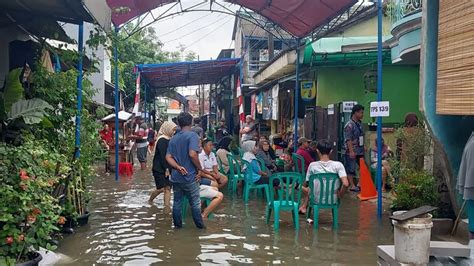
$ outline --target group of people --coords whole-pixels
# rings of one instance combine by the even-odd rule
[[[182,210],[185,198],[187,198],[191,206],[192,215],[195,225],[199,228],[205,228],[203,220],[221,203],[225,196],[218,190],[227,184],[228,177],[219,172],[217,160],[213,152],[214,147],[213,142],[207,139],[203,138],[199,129],[195,125],[193,128],[193,117],[188,113],[180,113],[176,120],[178,124],[173,122],[167,121],[162,124],[158,134],[153,163],[152,171],[156,186],[156,189],[150,194],[149,203],[153,205],[153,201],[159,194],[164,193],[164,205],[169,207],[170,203],[171,187],[174,191],[172,215],[175,227],[182,228]],[[203,210],[201,207],[201,198],[210,200],[210,203]]]
[[[222,202],[224,196],[219,190],[227,184],[230,167],[229,156],[232,152],[230,146],[233,141],[232,137],[228,135],[221,136],[215,148],[214,141],[204,138],[203,130],[199,126],[199,121],[194,119],[189,113],[180,113],[176,120],[177,124],[173,122],[163,122],[157,136],[152,171],[157,188],[151,194],[149,200],[150,205],[159,194],[164,193],[164,206],[170,206],[171,190],[173,188],[174,198],[172,213],[174,226],[178,228],[182,227],[182,208],[186,197],[191,205],[192,215],[197,228],[205,228],[203,220]],[[334,144],[327,140],[312,141],[303,137],[298,139],[298,147],[295,153],[301,156],[304,162],[304,173],[306,182],[301,186],[303,196],[299,211],[305,215],[310,196],[309,186],[308,182],[311,175],[322,173],[336,173],[339,177],[338,188],[335,192],[335,197],[341,198],[347,190],[356,192],[360,190],[355,180],[357,166],[366,152],[364,145],[365,134],[361,122],[364,115],[364,107],[360,105],[355,105],[352,111],[351,119],[344,128],[344,140],[346,153],[344,157],[344,163],[337,161],[331,160]],[[246,173],[246,181],[258,184],[267,184],[277,187],[279,182],[269,184],[273,173],[290,170],[276,165],[277,157],[267,137],[261,136],[257,140],[256,129],[256,124],[251,118],[247,118],[247,122],[240,131],[241,140],[240,146],[242,153],[241,159],[247,162],[242,170]],[[390,167],[386,159],[392,155],[392,150],[384,143],[382,147],[383,187],[385,187],[386,179],[390,174]],[[371,166],[376,168],[378,151],[375,144],[370,153],[371,157]],[[315,199],[318,198],[320,184],[316,180],[314,186]],[[201,199],[206,199],[211,202],[206,206],[201,206]],[[287,149],[292,151],[291,147]]]
[[[124,138],[120,144],[126,154],[125,160],[133,164],[135,155],[134,157],[133,153],[136,152],[136,156],[140,164],[140,169],[145,170],[147,165],[147,155],[153,151],[156,140],[156,134],[149,124],[146,123],[142,116],[139,113],[134,120],[124,124],[125,130]],[[102,148],[107,151],[113,150],[115,145],[115,136],[114,132],[107,123],[104,123],[103,129],[99,131]],[[109,172],[109,161],[107,158],[106,165],[106,172]]]

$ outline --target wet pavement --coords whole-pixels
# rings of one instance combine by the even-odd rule
[[[313,230],[312,225],[307,224],[304,217],[300,216],[300,229],[297,233],[292,225],[291,214],[282,214],[279,233],[273,231],[273,221],[269,226],[265,222],[264,200],[253,194],[248,204],[244,204],[241,197],[231,195],[224,189],[225,198],[220,208],[216,210],[214,217],[206,222],[207,230],[196,230],[189,212],[183,229],[173,230],[170,210],[163,206],[163,195],[158,196],[153,207],[146,203],[150,192],[154,186],[153,178],[149,173],[138,170],[133,178],[122,178],[120,182],[115,182],[113,175],[98,176],[91,189],[92,199],[90,206],[91,216],[88,225],[76,230],[75,234],[67,236],[61,241],[57,251],[71,258],[59,263],[70,263],[74,265],[111,264],[145,265],[162,262],[179,265],[190,264],[212,265],[219,264],[296,264],[300,265],[313,264],[327,265],[331,264],[376,265],[376,246],[382,244],[393,244],[393,232],[386,214],[380,222],[376,217],[376,204],[372,202],[361,202],[352,194],[347,194],[342,202],[339,214],[339,228],[336,232],[332,228],[332,219],[329,211],[321,210],[319,230]]]

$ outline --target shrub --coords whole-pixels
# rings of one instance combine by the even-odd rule
[[[438,206],[440,201],[436,184],[435,177],[423,171],[407,171],[402,173],[403,177],[401,182],[395,186],[396,199],[392,202],[392,210],[408,210],[420,207],[424,205]]]
[[[58,167],[65,158],[57,153],[44,142],[38,141],[27,141],[21,146],[16,147],[0,142],[0,183],[0,228],[0,265],[17,263],[27,260],[33,251],[41,247],[51,250],[55,248],[51,236],[59,230],[58,226],[64,222],[64,217],[59,216],[61,209],[57,200],[51,196],[54,187],[63,177],[56,175]]]

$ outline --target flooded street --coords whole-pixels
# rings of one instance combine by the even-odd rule
[[[307,224],[304,217],[300,216],[301,229],[296,233],[291,221],[291,215],[284,213],[281,218],[280,233],[273,232],[273,221],[269,226],[265,222],[264,200],[253,194],[247,207],[240,197],[233,197],[225,190],[226,198],[221,206],[207,223],[207,229],[200,231],[195,228],[189,210],[182,230],[173,230],[170,209],[163,208],[162,194],[155,201],[155,205],[150,206],[146,203],[150,191],[154,186],[153,177],[138,170],[133,178],[124,178],[119,182],[115,182],[112,175],[98,177],[91,188],[92,200],[90,205],[91,217],[87,226],[77,229],[75,234],[67,236],[61,241],[57,251],[71,258],[74,265],[90,265],[96,263],[107,263],[137,265],[144,265],[162,262],[179,265],[188,264],[242,264],[246,263],[267,264],[345,264],[372,265],[376,264],[376,245],[381,244],[393,244],[393,235],[388,218],[384,217],[380,224],[376,218],[376,204],[371,202],[361,202],[352,194],[347,194],[341,205],[339,217],[340,223],[338,232],[332,230],[332,219],[329,211],[321,211],[319,230],[313,230],[312,225]]]

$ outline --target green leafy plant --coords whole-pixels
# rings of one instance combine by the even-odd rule
[[[59,216],[61,209],[56,198],[52,197],[51,194],[56,184],[65,178],[57,172],[58,168],[56,166],[65,160],[64,156],[60,155],[45,142],[28,140],[22,146],[16,146],[0,143],[0,171],[3,175],[0,175],[0,193],[1,197],[0,204],[0,264],[12,265],[23,262],[31,258],[31,253],[41,247],[52,250],[56,248],[52,241],[52,235],[59,230],[59,226],[64,223],[64,217]]]
[[[8,119],[11,120],[18,119],[22,118],[26,124],[35,124],[40,123],[47,114],[46,109],[53,110],[53,107],[45,101],[40,99],[31,99],[29,100],[20,100],[12,105],[11,110],[8,114]]]
[[[408,210],[420,207],[424,205],[438,206],[440,201],[436,183],[435,177],[423,171],[415,171],[411,170],[403,173],[403,181],[395,186],[396,199],[392,203],[392,209],[397,210]]]

